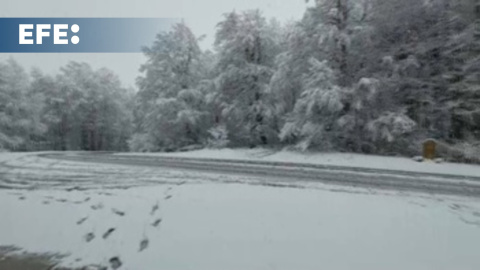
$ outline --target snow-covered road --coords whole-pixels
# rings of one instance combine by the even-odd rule
[[[82,161],[92,163],[109,164],[137,165],[157,168],[159,167],[171,169],[219,173],[223,175],[248,175],[258,179],[257,183],[267,185],[302,185],[306,182],[317,182],[337,185],[363,187],[381,189],[416,191],[426,193],[459,195],[480,197],[480,176],[464,174],[462,165],[453,164],[461,170],[453,170],[449,173],[441,172],[397,170],[388,169],[317,164],[277,161],[245,160],[213,158],[191,158],[179,156],[145,155],[126,155],[74,153],[70,154],[62,154],[56,153],[42,155],[44,157],[60,160]],[[469,166],[476,169],[475,173],[480,170],[479,166]],[[417,165],[412,160],[410,165]],[[436,165],[439,169],[443,165]]]
[[[70,254],[62,260],[62,265],[72,267],[93,264],[110,265],[111,258],[117,258],[123,265],[118,269],[143,270],[174,269],[410,269],[479,269],[480,263],[480,198],[456,196],[343,185],[331,185],[316,181],[299,180],[294,182],[250,174],[226,174],[219,171],[209,172],[150,166],[132,166],[101,163],[89,163],[43,158],[35,154],[0,154],[0,236],[0,245],[14,245],[31,252],[54,252]]]

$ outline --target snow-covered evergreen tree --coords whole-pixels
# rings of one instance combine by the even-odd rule
[[[296,143],[298,148],[302,150],[313,148],[320,150],[332,150],[336,147],[335,143],[336,131],[335,122],[341,114],[344,108],[342,100],[343,96],[343,90],[335,84],[335,75],[332,69],[328,65],[326,61],[321,62],[311,57],[310,62],[311,67],[309,73],[304,78],[305,90],[297,101],[293,112],[285,124],[280,134],[281,141],[287,142]]]
[[[389,151],[407,141],[408,136],[413,132],[417,125],[414,121],[407,116],[405,109],[401,104],[396,103],[391,92],[388,91],[389,88],[379,80],[374,78],[362,78],[355,86],[347,91],[344,99],[345,105],[345,109],[343,115],[339,117],[336,123],[340,134],[336,137],[341,141],[340,145],[345,150],[355,152],[365,152],[369,153],[376,152]]]
[[[465,30],[459,34],[452,37],[449,42],[450,56],[455,64],[449,72],[444,75],[450,83],[448,90],[447,101],[447,106],[451,113],[451,117],[452,123],[450,137],[455,140],[466,140],[471,142],[480,140],[480,1],[474,0],[464,5],[471,8],[463,11],[463,21],[467,23]]]
[[[56,78],[55,86],[47,90],[45,95],[46,99],[45,115],[48,115],[49,135],[48,139],[52,142],[54,149],[61,150],[126,150],[126,140],[130,137],[132,120],[130,102],[132,94],[128,89],[123,88],[117,76],[107,69],[94,70],[86,63],[71,62],[62,68],[62,72]]]
[[[276,134],[269,86],[269,82],[273,72],[272,68],[274,59],[278,50],[269,25],[259,11],[254,10],[238,14],[234,12],[225,15],[225,20],[218,24],[215,46],[219,54],[217,69],[219,74],[216,80],[218,95],[216,99],[216,103],[221,113],[217,116],[220,125],[225,125],[228,131],[230,141],[235,144],[252,146],[270,143],[276,139]]]
[[[0,149],[19,150],[28,150],[31,145],[46,131],[46,127],[41,121],[40,117],[42,108],[41,96],[31,92],[29,76],[19,64],[11,58],[5,63],[0,63]]]
[[[319,22],[318,9],[314,8],[310,8],[306,12],[305,16],[300,22],[287,25],[283,32],[283,40],[282,52],[276,57],[275,66],[275,71],[270,82],[270,87],[275,104],[275,112],[281,119],[283,124],[285,116],[292,112],[298,99],[303,91],[303,77],[310,69],[309,59],[313,57],[320,58],[320,46],[319,42],[321,33],[317,30]]]
[[[163,149],[173,149],[190,144],[197,144],[202,143],[210,124],[210,115],[207,111],[206,96],[215,89],[205,89],[202,81],[210,71],[207,66],[212,64],[207,62],[213,58],[209,55],[202,53],[198,45],[198,40],[184,23],[178,23],[170,32],[158,34],[153,46],[143,49],[148,59],[141,69],[144,75],[138,78],[139,91],[137,95],[135,112],[137,125],[137,133],[130,142],[131,150],[144,151],[157,151]]]

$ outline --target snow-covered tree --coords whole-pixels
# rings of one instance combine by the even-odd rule
[[[371,29],[366,24],[370,10],[369,1],[365,0],[359,1],[344,1],[323,0],[315,2],[314,6],[308,8],[300,22],[288,26],[285,31],[285,44],[283,52],[277,57],[276,66],[276,71],[273,76],[270,85],[275,101],[276,113],[281,116],[282,121],[291,113],[301,93],[305,92],[304,78],[311,68],[309,59],[314,58],[327,61],[327,65],[331,68],[335,76],[335,84],[344,87],[351,87],[357,79],[362,77],[361,70],[367,58],[362,50],[370,44]]]
[[[198,45],[198,38],[194,36],[189,27],[183,23],[175,24],[171,31],[164,33],[159,33],[154,42],[150,47],[145,47],[143,51],[148,60],[139,70],[144,74],[138,78],[138,85],[140,90],[139,95],[142,99],[155,101],[158,97],[163,97],[167,98],[174,97],[182,90],[192,88],[196,86],[200,79],[203,71],[200,61],[201,51]]]
[[[11,58],[5,63],[0,63],[0,149],[21,150],[28,150],[35,141],[45,132],[46,128],[40,119],[42,107],[42,97],[30,91],[30,79],[28,75],[20,65]]]
[[[454,64],[448,72],[444,76],[448,79],[449,85],[446,105],[451,114],[451,119],[452,123],[449,136],[455,140],[479,141],[480,137],[480,1],[475,0],[463,4],[464,9],[460,18],[465,26],[463,31],[451,37],[448,44],[449,54],[450,58]]]
[[[381,115],[377,118],[369,122],[367,126],[367,130],[371,133],[371,139],[375,142],[380,142],[393,143],[397,139],[410,133],[415,129],[416,123],[405,115],[405,113],[398,113],[388,112]]]
[[[417,125],[414,121],[407,116],[403,106],[395,102],[394,97],[388,86],[377,79],[373,78],[362,78],[355,86],[347,91],[344,98],[345,110],[341,117],[338,118],[336,125],[339,131],[337,138],[341,141],[341,145],[344,150],[356,152],[379,152],[391,150],[392,146],[401,145],[406,139],[415,129]]]
[[[218,75],[216,82],[218,94],[215,102],[221,113],[217,116],[219,124],[226,126],[231,141],[235,144],[252,146],[270,143],[276,139],[276,135],[269,84],[273,71],[272,67],[278,48],[271,27],[258,10],[239,13],[233,12],[225,15],[225,19],[218,24],[215,44],[219,55],[217,69]]]
[[[335,75],[332,69],[328,65],[326,61],[321,62],[311,57],[310,62],[311,67],[309,74],[304,77],[305,86],[305,90],[297,101],[293,112],[285,124],[280,134],[280,139],[285,142],[296,143],[298,148],[302,150],[313,148],[323,150],[332,150],[336,148],[335,141],[336,131],[335,123],[341,114],[344,108],[343,100],[343,89],[335,84]]]
[[[445,75],[456,65],[449,43],[456,34],[462,32],[463,24],[455,11],[457,4],[464,1],[433,0],[425,1],[406,0],[402,1],[386,1],[374,0],[371,24],[374,28],[376,37],[370,50],[373,57],[381,61],[371,61],[365,66],[369,73],[382,81],[384,88],[396,101],[394,105],[401,107],[407,116],[417,123],[416,131],[420,137],[434,137],[440,139],[448,139],[451,123],[447,107],[445,102],[448,91],[448,82]]]
[[[303,76],[308,73],[310,67],[309,60],[311,57],[320,58],[320,45],[318,41],[321,35],[315,26],[319,23],[318,16],[315,16],[316,9],[309,9],[301,22],[289,24],[285,28],[283,32],[283,40],[282,52],[276,57],[275,66],[275,71],[270,82],[270,88],[275,104],[275,112],[279,117],[283,118],[291,112],[292,112],[299,97],[303,90]]]
[[[93,70],[87,63],[72,62],[61,69],[61,73],[56,77],[56,87],[49,90],[46,100],[46,114],[56,116],[50,119],[49,126],[50,138],[53,142],[55,149],[64,150],[126,150],[126,140],[130,137],[131,129],[131,109],[129,104],[131,97],[131,92],[121,86],[119,79],[110,71],[106,69]]]
[[[132,92],[121,87],[120,80],[108,69],[93,70],[88,64],[72,62],[61,68],[61,73],[56,76],[45,75],[38,69],[33,69],[30,76],[23,69],[15,60],[10,60],[5,63],[0,63],[0,148],[14,150],[127,150],[126,143],[131,134],[131,109]]]
[[[341,86],[349,86],[354,83],[358,78],[356,74],[362,67],[364,60],[364,56],[356,54],[370,42],[370,29],[367,24],[370,14],[371,5],[370,0],[315,0],[315,6],[312,10],[314,15],[318,16],[318,23],[315,29],[318,36],[319,49],[323,55],[321,58],[328,60],[331,67],[337,75],[337,84]]]
[[[198,40],[184,23],[178,23],[170,32],[158,34],[153,45],[143,49],[148,61],[141,68],[142,76],[138,78],[139,91],[136,98],[136,113],[137,133],[130,142],[131,149],[138,151],[156,151],[164,149],[172,149],[191,144],[203,143],[206,132],[209,127],[210,115],[207,111],[206,96],[215,89],[205,89],[203,80],[209,77],[211,72],[208,67],[212,65],[211,61],[215,58],[209,53],[202,53],[198,45]]]

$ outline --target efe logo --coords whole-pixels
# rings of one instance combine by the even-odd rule
[[[19,44],[43,44],[43,37],[50,37],[51,24],[19,24]],[[65,44],[63,45],[69,44],[68,34],[69,24],[53,24],[53,44]],[[75,33],[79,32],[80,28],[77,24],[73,24],[70,28],[71,32]],[[80,40],[78,36],[74,35],[70,40],[72,44],[78,44]],[[36,38],[34,43],[33,32],[36,27]]]

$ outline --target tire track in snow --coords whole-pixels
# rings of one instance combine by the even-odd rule
[[[424,173],[420,172],[393,171],[375,169],[303,164],[297,164],[277,162],[253,161],[242,161],[207,159],[156,157],[116,156],[108,154],[90,154],[84,153],[80,155],[47,154],[42,156],[48,158],[94,163],[114,164],[134,166],[163,167],[170,169],[197,171],[231,175],[251,175],[264,178],[264,184],[269,185],[277,183],[293,183],[301,181],[314,182],[337,185],[341,185],[402,191],[412,191],[433,194],[442,194],[480,197],[480,177]]]

